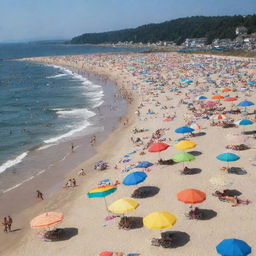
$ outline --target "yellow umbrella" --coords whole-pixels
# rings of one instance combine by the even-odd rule
[[[188,140],[183,140],[181,141],[176,144],[175,145],[176,149],[181,150],[191,149],[195,147],[196,147],[197,144],[195,142]]]
[[[135,209],[139,206],[139,204],[136,200],[129,198],[123,198],[121,199],[120,199],[111,204],[108,208],[109,210],[110,211],[117,214],[122,214]]]
[[[150,214],[143,218],[143,223],[147,228],[156,230],[160,230],[172,227],[176,222],[176,217],[172,214],[168,212],[154,212]]]

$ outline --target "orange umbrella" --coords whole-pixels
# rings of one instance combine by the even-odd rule
[[[183,202],[187,204],[195,204],[203,202],[206,198],[206,194],[203,192],[199,190],[193,189],[187,189],[182,191],[177,194],[177,198],[178,200]]]
[[[63,221],[64,217],[63,213],[55,212],[46,212],[32,219],[30,223],[31,227],[32,228],[36,229],[43,228],[47,228],[55,226],[59,224]]]
[[[158,143],[153,143],[148,149],[149,152],[160,152],[167,149],[169,146],[170,145],[160,142],[156,142]]]
[[[221,91],[224,92],[226,92],[233,91],[229,88],[225,88]]]
[[[219,100],[224,98],[224,96],[220,95],[215,95],[211,97],[213,98],[211,99]]]

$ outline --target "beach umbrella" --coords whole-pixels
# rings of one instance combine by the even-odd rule
[[[206,198],[206,194],[203,192],[199,190],[193,189],[187,189],[182,191],[177,194],[177,199],[182,202],[188,204],[195,204],[203,202]]]
[[[120,199],[111,204],[108,208],[112,213],[121,214],[123,214],[129,211],[135,210],[139,205],[139,204],[136,200],[129,198],[123,198],[121,199]]]
[[[200,130],[202,127],[198,124],[194,122],[195,123],[193,123],[189,126],[195,130]]]
[[[216,158],[221,161],[227,162],[227,166],[229,169],[229,162],[231,162],[239,160],[241,158],[237,155],[232,153],[223,153],[219,155]]]
[[[232,238],[234,239],[225,239],[216,246],[216,249],[217,253],[223,256],[245,256],[250,254],[251,252],[251,247],[245,242],[241,240]]]
[[[139,162],[135,168],[147,168],[154,165],[153,164],[153,163],[146,161],[143,161]]]
[[[216,157],[216,158],[221,161],[230,162],[236,161],[240,159],[241,158],[237,155],[232,153],[223,153],[219,155]]]
[[[196,147],[196,143],[192,141],[188,140],[183,140],[181,141],[176,144],[175,145],[176,149],[180,150],[184,150],[191,149],[195,147]]]
[[[105,197],[113,193],[117,190],[117,187],[112,185],[107,185],[105,186],[101,186],[94,189],[93,189],[87,193],[87,196],[90,198],[104,198],[104,201],[106,209],[108,210],[106,199]]]
[[[59,224],[63,221],[64,217],[63,213],[57,212],[46,212],[32,219],[30,223],[31,228],[37,229],[53,227],[58,225]]]
[[[228,97],[223,100],[227,102],[235,101],[238,99],[234,97]]]
[[[245,100],[245,101],[240,102],[237,106],[246,107],[254,105],[254,103],[250,101]]]
[[[154,212],[147,215],[147,216],[143,218],[143,223],[147,228],[155,230],[160,230],[172,227],[176,222],[177,219],[176,218],[172,213],[168,212]]]
[[[142,182],[147,178],[147,174],[144,172],[134,172],[129,174],[124,178],[123,183],[123,184],[127,186],[136,185]]]
[[[87,196],[90,198],[100,198],[105,197],[111,194],[117,190],[117,187],[112,185],[107,185],[105,186],[101,186],[94,189],[93,189],[87,193]]]
[[[215,95],[211,97],[211,99],[218,100],[224,99],[224,96],[220,95]]]
[[[107,251],[100,253],[99,256],[113,256],[113,252]]]
[[[160,152],[166,150],[169,146],[168,144],[161,142],[155,142],[157,143],[153,143],[148,149],[148,152]]]
[[[195,157],[191,154],[186,152],[182,152],[182,153],[175,154],[172,158],[173,161],[178,162],[182,162],[183,164],[183,170],[184,168],[184,162],[187,162],[195,160]]]
[[[182,133],[182,134],[186,133],[190,133],[194,131],[194,129],[190,127],[186,126],[183,126],[178,128],[174,131],[177,133]]]
[[[210,117],[210,119],[221,120],[226,119],[228,118],[224,115],[220,114],[216,115],[214,115]]]
[[[242,119],[237,121],[236,120],[235,124],[240,125],[244,125],[244,126],[248,125],[252,125],[254,123],[250,120],[246,119]]]
[[[229,88],[225,88],[221,90],[223,91],[221,92],[228,92],[233,90]]]
[[[204,100],[209,99],[205,96],[199,96],[195,99],[200,100]]]

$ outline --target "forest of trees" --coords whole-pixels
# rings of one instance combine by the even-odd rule
[[[149,24],[138,27],[134,29],[126,29],[122,30],[98,33],[87,33],[73,38],[70,42],[73,44],[90,44],[113,43],[129,41],[136,43],[142,42],[143,43],[163,41],[173,41],[178,44],[180,44],[187,38],[194,38],[207,37],[209,43],[211,43],[213,39],[218,38],[222,39],[227,38],[233,39],[236,37],[235,32],[236,27],[240,26],[244,26],[248,29],[248,33],[256,32],[256,15],[251,15],[243,16],[237,15],[239,16],[212,16],[214,17],[197,16],[177,19],[157,24]]]

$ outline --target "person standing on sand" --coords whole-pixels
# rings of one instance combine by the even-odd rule
[[[7,222],[8,228],[9,233],[11,231],[11,227],[13,222],[12,218],[9,216],[8,217],[8,222],[7,220],[8,224]]]
[[[41,193],[38,189],[36,192],[37,193],[36,198],[37,199],[45,200],[43,198],[43,196],[42,191]]]
[[[74,145],[75,144],[71,143],[71,153],[74,153]]]
[[[4,232],[7,233],[8,231],[8,222],[6,217],[4,217],[4,222],[3,220],[2,224],[4,227]]]

